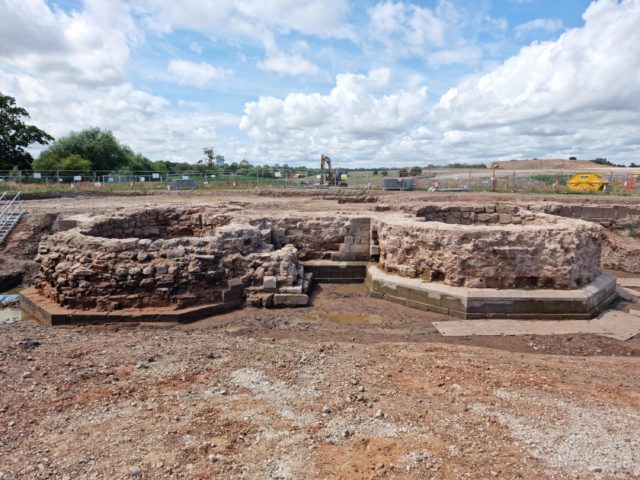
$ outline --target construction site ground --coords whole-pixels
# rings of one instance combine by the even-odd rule
[[[592,335],[476,337],[442,337],[430,323],[449,318],[368,297],[363,285],[323,285],[316,286],[310,307],[278,310],[247,308],[187,325],[113,325],[90,327],[44,327],[29,319],[0,322],[0,479],[146,478],[331,479],[640,478],[640,338],[623,341]],[[10,267],[30,271],[39,236],[51,226],[53,214],[99,213],[126,206],[215,204],[239,215],[295,207],[296,211],[334,213],[372,210],[375,204],[399,205],[428,199],[424,193],[380,195],[372,202],[359,203],[358,196],[282,194],[174,192],[156,195],[49,199],[28,202],[29,215],[0,250],[0,272]],[[487,194],[480,200],[513,199]]]

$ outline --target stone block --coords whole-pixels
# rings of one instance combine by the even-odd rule
[[[224,291],[222,295],[223,302],[226,303],[237,302],[243,299],[244,295],[244,286],[241,280],[236,278],[228,281],[229,286],[228,290]]]
[[[308,295],[304,294],[287,294],[279,293],[274,295],[274,306],[307,306],[309,299]]]
[[[272,290],[277,289],[277,278],[274,276],[264,276],[263,281],[263,288],[266,289]]]
[[[279,293],[294,294],[302,294],[303,292],[303,286],[301,285],[296,285],[298,286],[282,287],[279,289]]]

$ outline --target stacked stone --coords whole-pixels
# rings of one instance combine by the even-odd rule
[[[640,224],[640,208],[636,205],[627,205],[613,204],[605,205],[601,204],[597,205],[588,205],[576,204],[572,205],[553,203],[547,203],[543,204],[531,204],[526,207],[532,210],[544,211],[546,213],[559,216],[580,219],[597,223],[605,227],[616,230],[620,230],[632,228],[637,229]]]
[[[332,251],[337,251],[348,233],[349,217],[327,216],[329,217],[301,218],[294,218],[290,217],[270,219],[262,219],[254,221],[272,227],[272,243],[278,248],[283,245],[293,244],[300,253],[300,260],[318,259],[322,258]]]
[[[534,225],[540,222],[539,216],[533,212],[515,205],[505,204],[477,205],[441,205],[435,204],[422,207],[416,211],[416,215],[428,221],[440,222],[450,224],[473,225],[499,225],[497,224]],[[553,222],[552,218],[543,222],[545,223]]]
[[[339,251],[331,254],[331,260],[338,261],[347,261],[368,260],[370,257],[371,235],[371,219],[368,217],[351,218],[347,227],[347,233],[344,237],[344,241],[339,247]]]
[[[124,221],[123,230],[116,230],[117,221],[112,218],[99,218],[80,228],[58,233],[42,240],[37,259],[42,265],[35,283],[40,292],[60,304],[81,309],[94,308],[109,310],[125,308],[175,305],[180,308],[200,303],[214,303],[221,300],[230,280],[236,277],[251,285],[257,265],[278,275],[283,283],[292,283],[298,272],[297,252],[294,246],[274,253],[274,246],[270,243],[271,231],[247,224],[224,225],[229,220],[203,216],[191,217],[194,229],[208,229],[208,235],[176,238],[120,238],[125,231],[152,237],[160,230],[178,226],[177,222],[186,221],[182,211],[176,218],[175,210],[169,209],[165,217],[153,210],[145,214],[135,211],[130,220],[121,212],[117,218]],[[95,237],[91,234],[107,234],[116,238]],[[217,223],[223,225],[213,229],[206,227]]]

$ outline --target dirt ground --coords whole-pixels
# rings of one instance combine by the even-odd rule
[[[27,319],[0,323],[0,479],[171,478],[200,479],[473,479],[494,478],[577,479],[640,478],[640,338],[621,342],[592,335],[545,337],[441,337],[430,322],[448,318],[369,298],[362,285],[319,285],[308,308],[280,310],[244,309],[186,325],[137,325],[49,328]],[[23,234],[0,254],[26,260],[40,233],[36,216],[54,212],[95,213],[123,206],[169,204],[218,204],[228,211],[269,211],[291,205],[292,198],[250,195],[197,194],[65,199],[28,202],[32,223],[21,226]],[[339,203],[319,196],[296,201],[296,210],[326,212],[372,210],[372,203]],[[378,199],[387,204],[412,200],[403,195]]]

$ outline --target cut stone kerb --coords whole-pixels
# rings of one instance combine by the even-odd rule
[[[429,206],[418,211],[422,218],[391,216],[377,219],[373,226],[377,233],[380,250],[380,268],[388,272],[429,281],[441,281],[448,285],[476,288],[557,289],[575,289],[592,282],[598,273],[597,267],[601,245],[601,227],[593,223],[536,213],[509,206],[509,211],[498,212],[495,208],[506,207],[492,205],[489,212],[483,207],[462,206],[452,207]]]

